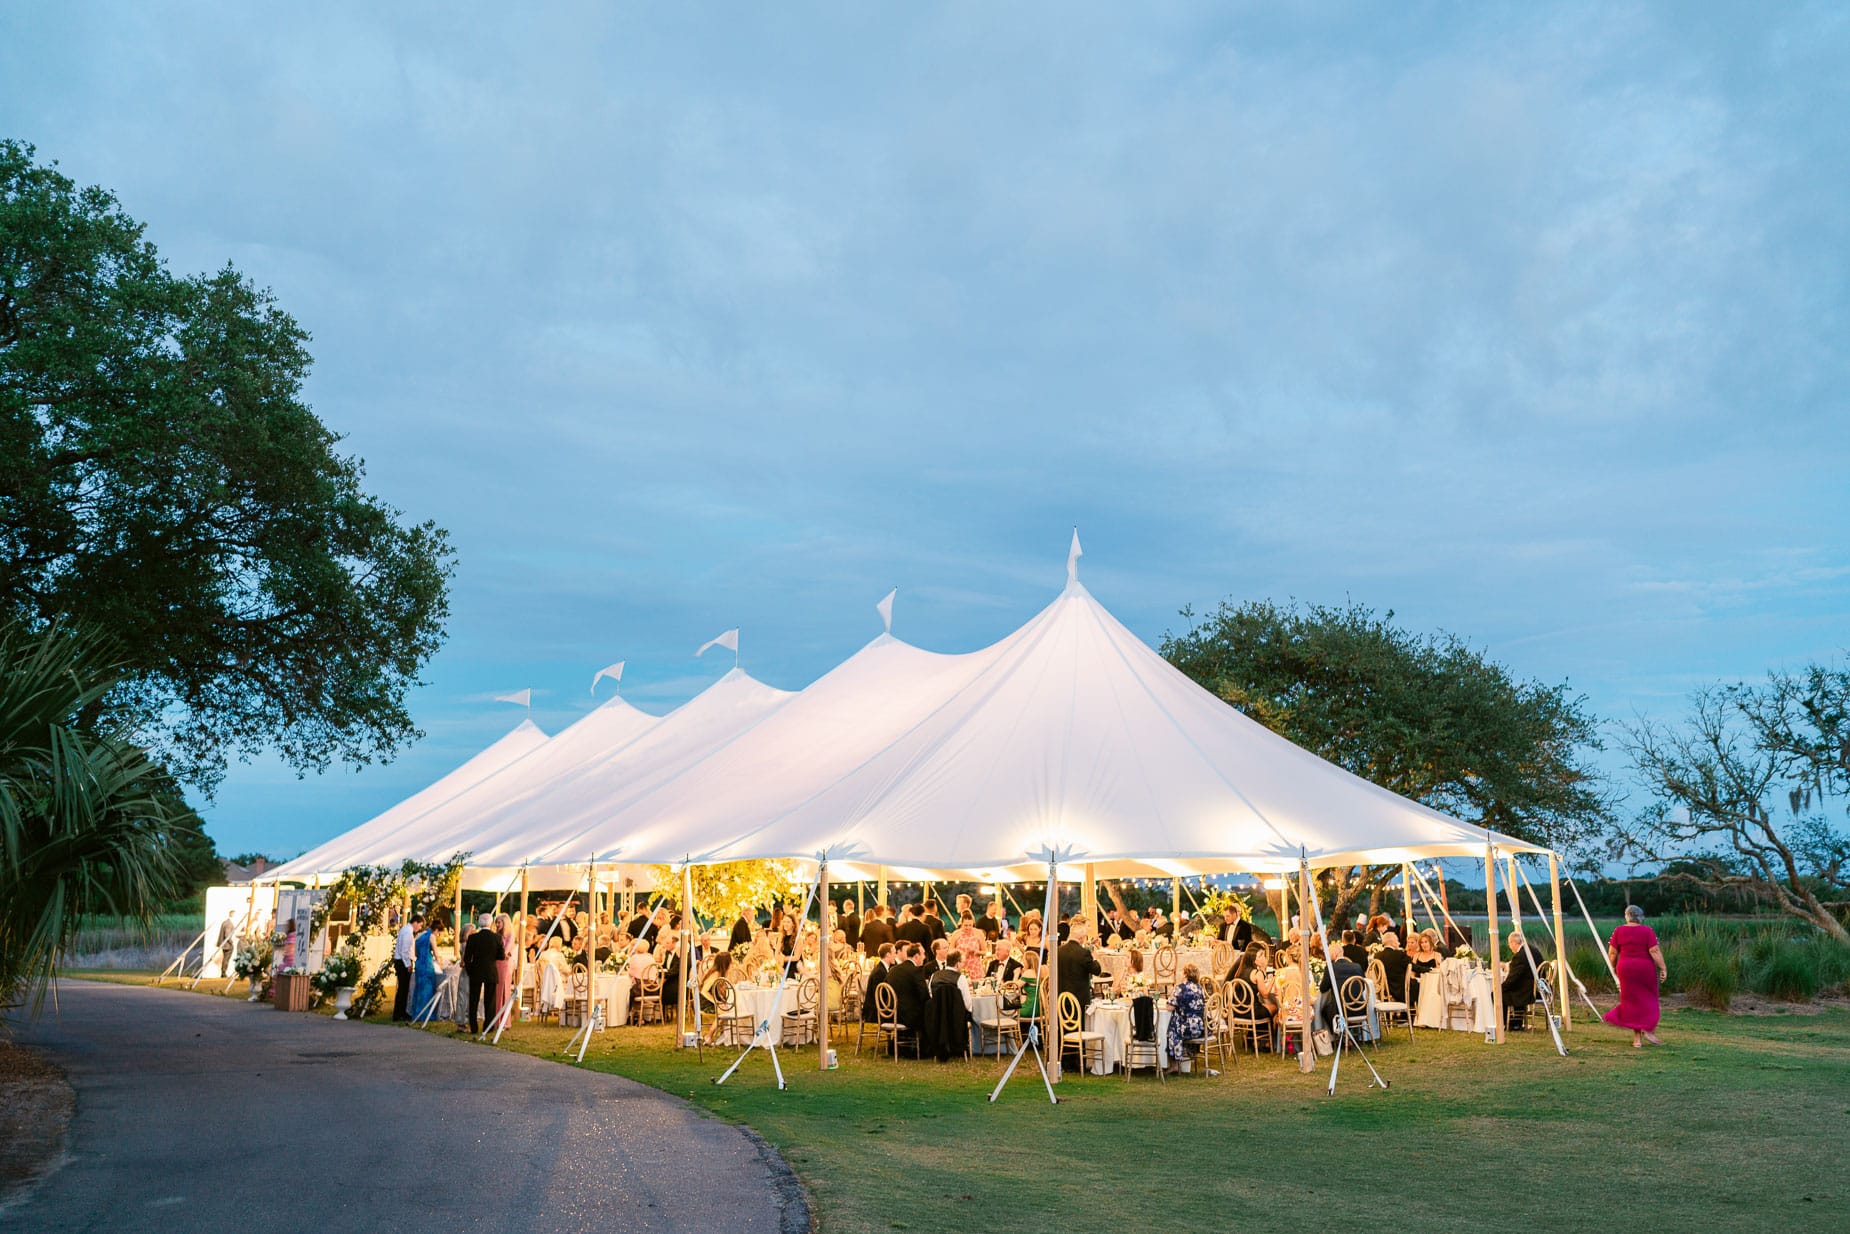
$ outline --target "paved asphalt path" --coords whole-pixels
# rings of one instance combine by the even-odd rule
[[[368,1231],[711,1231],[776,1234],[808,1229],[808,1211],[783,1162],[746,1132],[635,1082],[421,1032],[359,1024],[175,991],[72,981],[59,984],[60,1013],[21,1027],[18,1039],[43,1048],[67,1070],[78,1097],[65,1164],[19,1204],[0,1212],[0,1230],[130,1232]]]

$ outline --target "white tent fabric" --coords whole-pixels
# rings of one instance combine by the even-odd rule
[[[611,797],[581,816],[585,826],[566,851],[598,855],[597,859],[672,864],[735,837],[748,828],[802,806],[807,799],[874,758],[965,688],[1010,642],[965,655],[946,655],[923,650],[883,634],[746,732],[670,777],[656,779],[643,790]]]
[[[318,875],[330,875],[359,862],[354,853],[371,849],[395,834],[420,815],[446,802],[543,746],[549,738],[531,719],[525,719],[511,731],[439,779],[371,819],[315,847],[295,859],[266,872],[265,878],[308,882]]]
[[[1059,850],[1103,875],[1140,876],[1295,869],[1301,850],[1319,867],[1361,861],[1396,863],[1425,856],[1481,856],[1489,833],[1375,786],[1284,740],[1201,688],[1123,627],[1074,579],[1054,603],[982,658],[970,680],[872,756],[831,782],[819,780],[801,759],[783,774],[805,782],[765,793],[770,810],[740,810],[731,820],[738,837],[693,853],[700,862],[830,855],[830,862],[881,863],[903,877],[957,874],[985,879],[1034,877],[1047,869],[1034,855]],[[1546,851],[1510,837],[1495,836],[1504,852]],[[677,791],[685,798],[710,790],[692,776]]]
[[[588,713],[528,755],[407,821],[405,825],[376,843],[356,849],[353,861],[376,864],[406,860],[443,861],[459,852],[474,854],[481,839],[483,820],[507,803],[522,800],[556,781],[629,748],[664,722],[664,718],[644,712],[615,696]]]
[[[593,826],[622,805],[719,750],[786,705],[796,695],[765,685],[736,667],[692,700],[667,715],[622,748],[543,776],[523,774],[518,792],[505,794],[496,802],[471,801],[467,809],[452,811],[454,826],[442,843],[471,852],[471,868],[510,870],[527,864],[535,876],[551,879],[584,868],[594,854],[602,861],[607,859],[586,836]],[[617,852],[610,858],[626,863],[648,859]]]

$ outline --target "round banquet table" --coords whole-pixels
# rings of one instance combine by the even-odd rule
[[[1106,1076],[1122,1065],[1132,1030],[1130,1001],[1098,1000],[1088,1005],[1086,1017],[1087,1030],[1102,1034],[1104,1047],[1090,1065],[1091,1073]],[[1166,1045],[1171,1012],[1161,998],[1155,1001],[1156,1020],[1155,1035],[1159,1064],[1166,1068],[1169,1064]]]
[[[754,1026],[767,1020],[771,1021],[771,1030],[774,1035],[778,1033],[779,1016],[797,1007],[797,983],[794,978],[784,983],[782,1000],[777,1002],[777,985],[761,986],[741,984],[733,987],[738,1014],[750,1017]]]
[[[1468,960],[1446,957],[1438,967],[1420,979],[1416,1023],[1420,1027],[1471,1032],[1488,1032],[1494,1028],[1494,998],[1489,970]]]

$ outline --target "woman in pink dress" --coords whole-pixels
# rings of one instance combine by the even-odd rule
[[[502,1006],[510,997],[516,956],[517,934],[507,914],[497,914],[494,924],[503,941],[504,956],[497,964],[497,981],[495,1015],[499,1015]]]
[[[1619,978],[1620,1003],[1603,1017],[1607,1023],[1634,1031],[1633,1048],[1641,1048],[1645,1040],[1656,1046],[1662,1042],[1653,1032],[1659,1021],[1659,983],[1668,973],[1655,933],[1643,923],[1643,909],[1636,905],[1628,905],[1625,911],[1626,923],[1613,930],[1608,946],[1609,956]]]

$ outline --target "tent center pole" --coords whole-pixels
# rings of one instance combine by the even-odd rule
[[[818,876],[819,929],[818,964],[819,994],[817,1007],[818,1057],[819,1070],[827,1072],[830,1037],[829,1001],[832,960],[832,932],[829,927],[830,884],[827,861],[825,856],[819,861]]]
[[[1552,850],[1549,854],[1549,865],[1556,950],[1555,981],[1560,1005],[1560,1013],[1563,1030],[1572,1031],[1572,1009],[1569,994],[1569,983],[1563,917],[1558,855]]]
[[[1485,849],[1486,897],[1489,936],[1488,949],[1493,998],[1494,1032],[1487,1038],[1498,1044],[1503,1044],[1505,1031],[1500,952],[1500,938],[1497,896],[1497,863],[1493,844],[1487,842]]]

